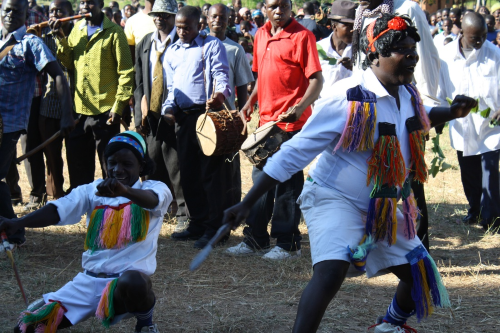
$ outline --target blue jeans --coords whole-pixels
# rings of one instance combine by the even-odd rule
[[[6,177],[9,170],[12,159],[15,158],[16,146],[22,131],[16,131],[18,132],[4,133],[2,138],[2,142],[0,146],[0,216],[11,219],[16,218],[16,214],[14,212],[11,201],[11,197],[9,187],[3,180]],[[24,228],[19,230],[8,238],[11,243],[23,243],[25,240],[24,234],[25,234]]]
[[[244,227],[244,242],[249,246],[253,248],[268,248],[270,244],[270,236],[267,230],[268,223],[271,221],[271,237],[277,239],[276,245],[288,251],[292,251],[299,250],[301,237],[298,227],[300,222],[301,212],[299,206],[296,202],[302,191],[304,183],[304,178],[303,171],[299,171],[288,180],[279,184],[273,189],[269,191],[260,198],[252,208],[246,220],[248,227]],[[254,167],[252,173],[252,178],[254,182],[264,172]],[[298,131],[289,134],[295,135]]]
[[[480,216],[482,220],[481,225],[486,226],[494,222],[500,217],[500,199],[499,176],[499,164],[500,150],[498,150],[477,155],[464,157],[462,151],[457,151],[459,166],[460,164],[461,178],[465,194],[469,204],[469,215]]]

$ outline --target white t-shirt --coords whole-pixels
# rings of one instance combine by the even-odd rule
[[[154,209],[144,209],[150,212],[150,218],[149,229],[145,240],[136,243],[132,243],[120,249],[108,249],[92,251],[88,250],[82,254],[82,267],[86,270],[97,273],[117,274],[129,270],[136,270],[152,276],[156,268],[156,262],[157,242],[164,217],[172,200],[172,195],[169,189],[163,182],[150,180],[142,182],[139,180],[131,187],[135,189],[152,190],[158,197],[159,203]],[[57,225],[69,225],[78,223],[85,213],[88,228],[90,217],[95,207],[104,205],[115,206],[130,202],[130,200],[123,197],[111,198],[96,196],[97,187],[103,180],[99,179],[90,184],[80,186],[74,189],[67,196],[48,203],[56,206],[61,220]]]

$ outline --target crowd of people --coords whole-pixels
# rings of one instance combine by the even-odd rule
[[[3,0],[1,7],[0,84],[0,231],[7,231],[9,242],[2,249],[24,245],[26,228],[76,224],[85,213],[88,226],[82,263],[84,271],[57,291],[46,294],[22,313],[15,332],[54,331],[71,326],[96,315],[108,326],[130,316],[137,317],[136,332],[159,332],[152,318],[156,299],[150,277],[156,269],[157,240],[165,214],[177,218],[172,241],[194,241],[194,248],[203,249],[224,223],[235,229],[245,221],[243,242],[224,251],[232,256],[259,255],[268,260],[294,259],[301,256],[300,218],[304,216],[308,229],[314,273],[300,300],[293,332],[316,332],[327,307],[343,283],[350,266],[371,277],[388,270],[400,279],[397,291],[386,312],[373,327],[375,332],[417,332],[405,323],[413,314],[420,320],[430,316],[434,307],[450,307],[450,302],[436,266],[429,253],[428,220],[424,186],[429,172],[423,157],[430,127],[440,133],[448,122],[452,147],[457,151],[462,183],[469,207],[463,223],[482,225],[486,230],[500,227],[500,65],[500,3],[474,10],[455,6],[429,14],[412,0],[373,0],[361,3],[339,0],[332,3],[306,2],[294,13],[291,0],[265,0],[252,9],[242,6],[241,0],[197,7],[173,0],[134,1],[120,9],[117,1],[80,0],[77,9],[67,0],[55,0],[48,6],[38,6],[35,0]],[[240,154],[205,155],[197,139],[198,118],[206,113],[235,109],[245,126],[257,109],[260,128],[272,127],[288,139],[276,154],[252,170],[253,187],[242,200]],[[20,138],[31,193],[23,217],[17,218],[12,207],[22,203],[15,146]],[[63,178],[63,143],[70,179]],[[316,158],[314,166],[306,177],[302,170]],[[39,152],[28,153],[50,138],[50,142]],[[96,160],[100,165],[102,179],[95,180]],[[216,245],[224,245],[231,234],[224,235]],[[48,27],[32,26],[48,20]],[[87,17],[63,20],[76,14]],[[396,208],[400,198],[403,209]]]

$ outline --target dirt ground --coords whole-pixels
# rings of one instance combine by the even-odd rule
[[[152,278],[157,299],[154,319],[162,332],[291,332],[301,294],[312,274],[307,228],[302,222],[300,229],[303,234],[302,257],[296,261],[268,262],[258,257],[232,258],[223,253],[226,247],[238,244],[242,239],[242,227],[233,233],[227,245],[214,251],[199,271],[191,273],[187,267],[197,252],[192,242],[176,242],[170,239],[175,221],[166,218],[161,233],[157,255],[158,267]],[[413,317],[408,323],[420,332],[500,332],[500,283],[499,236],[491,232],[484,232],[480,227],[460,224],[460,219],[466,212],[467,206],[461,183],[456,155],[445,133],[440,142],[448,161],[453,168],[429,180],[426,190],[430,219],[430,239],[431,251],[450,294],[453,311],[438,309],[430,319],[420,324]],[[14,254],[29,301],[33,301],[45,293],[59,288],[81,271],[81,256],[86,229],[83,218],[78,225],[26,231],[28,242]],[[347,278],[337,296],[330,305],[320,327],[319,332],[365,332],[378,316],[383,314],[393,295],[398,281],[394,276],[386,275],[370,279],[362,276]],[[9,263],[5,256],[0,261],[2,303],[0,307],[0,332],[11,332],[20,311],[25,308]],[[67,331],[74,332],[105,332],[98,319],[90,319]],[[252,183],[250,164],[242,157],[243,190],[247,192]],[[132,332],[136,319],[130,319],[115,326],[108,332]],[[24,199],[28,201],[29,187],[23,166],[19,168]],[[429,164],[432,157],[429,143],[427,160]],[[16,207],[16,212],[22,215],[22,207]]]

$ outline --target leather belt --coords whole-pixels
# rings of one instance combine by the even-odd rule
[[[120,274],[116,273],[117,274],[98,273],[90,272],[92,271],[85,270],[85,274],[95,278],[116,278],[120,277]]]

